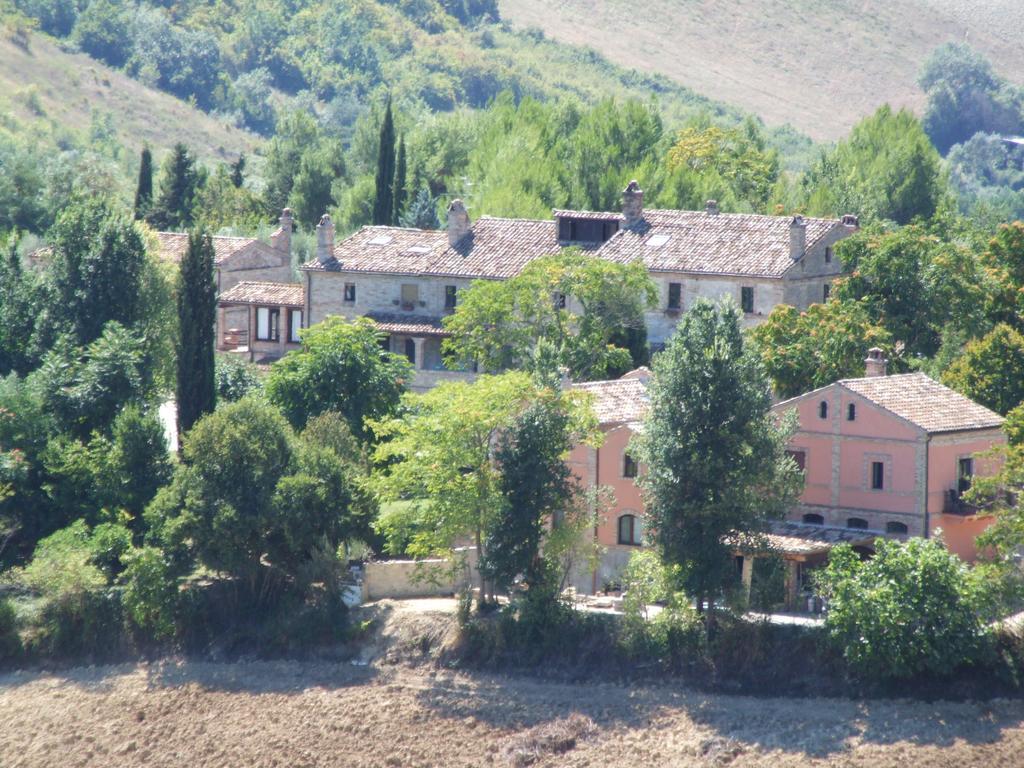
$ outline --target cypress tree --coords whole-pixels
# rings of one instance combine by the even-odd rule
[[[137,189],[134,202],[134,216],[136,220],[140,220],[147,214],[152,202],[152,154],[148,146],[144,146],[141,153],[141,158]]]
[[[192,222],[192,208],[199,180],[195,162],[184,144],[179,143],[175,145],[170,156],[165,160],[159,191],[152,208],[146,216],[146,220],[155,227],[162,229],[188,227]]]
[[[179,324],[179,337],[177,351],[177,423],[179,434],[185,434],[202,415],[213,411],[215,403],[214,349],[216,298],[214,279],[214,250],[212,238],[203,230],[190,233],[188,249],[181,263],[177,296],[177,308]]]
[[[244,153],[240,153],[238,160],[232,164],[232,172],[231,177],[233,185],[237,188],[241,188],[244,183],[244,172],[246,161]]]
[[[399,225],[405,209],[408,194],[407,187],[407,165],[406,148],[403,136],[399,141],[394,185],[394,192],[392,224]]]
[[[395,134],[391,103],[389,97],[381,126],[376,177],[376,193],[373,210],[373,225],[386,225],[391,224],[394,211],[395,148]]]

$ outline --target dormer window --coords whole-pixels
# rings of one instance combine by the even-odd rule
[[[589,243],[603,243],[612,237],[619,229],[619,214],[594,214],[573,216],[571,212],[566,212],[564,216],[556,212],[558,231],[558,240],[563,241]]]

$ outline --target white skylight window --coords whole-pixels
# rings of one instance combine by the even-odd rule
[[[366,242],[368,245],[383,246],[390,244],[392,241],[392,237],[389,235],[383,234],[385,235],[380,235]]]
[[[657,248],[662,246],[669,242],[672,236],[665,234],[654,234],[645,243],[647,247],[653,248]]]
[[[407,252],[411,254],[426,254],[430,252],[430,248],[426,246],[418,245],[413,246],[409,247]]]

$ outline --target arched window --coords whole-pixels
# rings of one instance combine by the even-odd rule
[[[802,520],[804,524],[823,525],[824,523],[824,519],[822,515],[818,514],[811,513],[803,514]]]
[[[847,410],[847,421],[854,421],[856,418],[856,405],[853,403],[849,403]]]
[[[906,524],[898,522],[891,521],[886,523],[886,533],[891,534],[908,534],[908,528]]]
[[[416,365],[416,347],[415,342],[412,338],[407,338],[404,345],[405,355],[411,364]]]
[[[868,529],[868,522],[861,518],[852,517],[847,519],[846,527],[850,529]]]
[[[640,520],[635,516],[631,514],[624,514],[618,518],[618,544],[639,546],[642,542],[642,533]]]
[[[819,405],[819,417],[822,419],[828,419],[828,405],[827,401],[821,401]]]

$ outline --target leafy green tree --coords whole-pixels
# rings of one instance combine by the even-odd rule
[[[566,462],[569,450],[596,431],[596,419],[580,418],[577,409],[590,407],[549,389],[540,392],[499,436],[494,458],[500,470],[499,489],[505,500],[484,538],[483,550],[486,554],[478,563],[482,573],[498,592],[507,592],[520,575],[531,588],[543,581],[549,573],[541,557],[542,542],[551,525],[559,526],[583,491]]]
[[[875,556],[864,560],[846,543],[831,549],[828,566],[819,574],[819,585],[830,604],[825,626],[830,639],[843,653],[852,670],[863,677],[884,680],[900,680],[922,675],[945,678],[978,661],[985,630],[976,609],[977,597],[964,562],[944,548],[941,540],[913,538],[905,542],[877,539]]]
[[[273,102],[273,93],[271,87],[272,79],[270,71],[262,66],[240,74],[235,80],[233,86],[233,105],[239,117],[240,125],[266,137],[272,134],[276,118]]]
[[[156,197],[146,217],[146,221],[159,230],[182,229],[192,225],[195,197],[201,185],[201,177],[194,160],[186,146],[178,142],[164,162],[159,186]]]
[[[939,348],[943,330],[951,324],[971,335],[984,333],[988,325],[985,310],[988,280],[977,259],[970,249],[922,226],[912,225],[890,230],[868,229],[845,240],[838,248],[844,269],[850,274],[836,282],[834,296],[839,300],[863,302],[872,322],[887,329],[894,343],[901,342],[908,354],[932,357]]]
[[[0,261],[0,376],[4,376],[13,371],[24,374],[36,363],[36,357],[33,347],[33,339],[36,325],[42,306],[38,280],[32,272],[24,270],[17,246],[17,235],[13,232]]]
[[[127,60],[131,47],[131,39],[125,32],[129,17],[124,5],[114,0],[90,0],[77,17],[72,34],[72,39],[82,51],[116,68],[123,66]]]
[[[304,154],[299,166],[299,171],[295,178],[289,198],[289,205],[295,213],[297,219],[311,228],[315,227],[321,216],[336,204],[332,191],[333,185],[345,175],[341,146],[331,142],[320,149]]]
[[[146,513],[147,520],[173,560],[189,562],[193,558],[209,568],[237,577],[253,593],[271,568],[295,577],[317,542],[325,539],[333,550],[349,532],[349,505],[353,496],[345,464],[328,447],[311,445],[297,439],[280,412],[264,400],[251,397],[224,406],[200,419],[184,439],[181,462],[170,485],[160,490]]]
[[[779,397],[789,398],[845,378],[855,378],[863,375],[866,352],[873,347],[890,348],[890,337],[886,330],[872,323],[862,302],[834,299],[823,304],[813,304],[804,312],[787,305],[779,305],[774,308],[765,322],[754,329],[751,336],[766,372],[772,382],[774,390]]]
[[[984,337],[968,344],[962,356],[955,360],[943,376],[943,383],[1001,414],[1006,414],[1024,401],[1024,335],[1007,325],[1000,324]]]
[[[405,213],[399,222],[401,226],[406,227],[429,230],[435,230],[440,228],[440,223],[437,213],[437,202],[430,192],[428,188],[424,187],[416,195],[409,205]]]
[[[380,469],[373,482],[380,500],[413,499],[412,504],[393,508],[378,520],[378,527],[392,545],[407,538],[406,551],[415,558],[448,555],[455,568],[461,564],[454,550],[461,538],[472,537],[481,560],[486,562],[489,554],[485,547],[487,535],[509,501],[503,493],[501,470],[495,457],[495,440],[513,421],[524,402],[533,395],[534,385],[527,374],[517,373],[481,377],[471,384],[462,382],[444,383],[421,395],[408,395],[408,416],[375,423],[374,430],[381,439],[373,458]],[[481,580],[480,602],[486,602],[490,596],[489,584]]]
[[[988,244],[982,258],[989,275],[990,290],[986,299],[988,313],[993,319],[1010,324],[1019,330],[1024,331],[1024,222],[1017,221],[1012,223],[1002,224]]]
[[[891,220],[904,225],[918,217],[931,218],[946,195],[946,186],[941,167],[941,159],[916,117],[906,109],[895,112],[887,105],[855,125],[848,138],[839,142],[833,151],[823,154],[805,175],[803,183],[807,209],[814,214],[833,215],[856,212],[866,221]]]
[[[391,102],[389,97],[381,125],[377,160],[376,187],[372,220],[374,225],[386,225],[392,223],[395,208],[394,203],[394,185],[396,173],[395,138],[395,130]]]
[[[267,210],[276,214],[286,207],[294,184],[294,180],[305,152],[319,145],[320,133],[314,118],[303,111],[292,111],[279,118],[274,135],[267,148],[263,174],[265,182],[264,200]]]
[[[145,406],[154,394],[153,368],[145,347],[145,339],[114,321],[105,326],[101,335],[85,347],[74,346],[68,338],[63,338],[43,357],[39,368],[29,376],[31,383],[42,391],[46,406],[56,418],[61,430],[85,438],[95,430],[106,432],[122,408],[130,404]]]
[[[239,154],[239,156],[235,162],[231,164],[231,181],[235,188],[242,188],[245,180],[244,174],[246,166],[246,158],[244,152]]]
[[[214,362],[216,299],[216,287],[214,281],[214,249],[211,237],[200,229],[190,234],[188,248],[181,262],[177,303],[179,334],[177,353],[177,384],[176,388],[177,424],[179,435],[187,432],[202,415],[213,410],[216,396]]]
[[[554,360],[546,360],[544,365],[566,366],[574,379],[589,380],[607,378],[611,372],[628,370],[633,362],[629,350],[611,343],[626,329],[638,329],[644,325],[644,311],[656,302],[656,290],[642,264],[618,265],[568,248],[559,254],[531,261],[518,276],[504,281],[476,281],[459,301],[455,313],[444,319],[445,328],[453,335],[441,347],[448,363],[455,365],[475,360],[486,371],[498,371],[517,366],[535,366],[537,345],[543,338],[553,351]]]
[[[351,322],[339,317],[330,318],[305,330],[303,334],[303,348],[291,353],[273,365],[265,383],[265,391],[270,401],[278,406],[295,427],[302,428],[310,418],[327,411],[338,411],[346,418],[353,433],[364,440],[368,435],[365,420],[385,418],[394,412],[407,382],[413,373],[406,358],[382,351],[375,323],[362,317]]]
[[[139,173],[134,203],[134,215],[136,220],[143,219],[151,206],[153,190],[152,179],[152,154],[148,146],[145,146],[141,152]]]
[[[711,124],[691,126],[681,131],[667,155],[667,165],[670,173],[682,170],[701,177],[704,184],[720,178],[733,200],[759,210],[764,208],[779,176],[780,168],[777,152],[768,148],[756,125],[751,122],[744,128],[724,129]]]
[[[216,356],[214,373],[215,377],[215,398],[217,402],[233,402],[260,391],[263,386],[256,366],[234,355],[228,354],[221,354]]]
[[[407,183],[407,167],[406,144],[403,136],[399,141],[397,154],[395,176],[393,188],[393,213],[391,223],[398,226],[405,212],[408,194]]]
[[[923,121],[924,128],[940,152],[947,153],[953,145],[966,141],[979,132],[1010,134],[1019,133],[1022,123],[1022,107],[1020,95],[993,72],[991,65],[984,57],[965,44],[947,43],[935,49],[923,66],[918,83],[929,98]]]
[[[780,517],[799,491],[800,473],[785,452],[787,431],[777,425],[772,415],[769,384],[754,350],[744,348],[737,309],[729,302],[717,306],[701,299],[685,314],[663,353],[656,357],[650,393],[650,409],[636,443],[636,455],[646,469],[640,479],[653,542],[666,566],[679,566],[678,587],[696,598],[700,611],[707,603],[710,624],[714,605],[732,586],[736,576],[729,536],[761,532],[773,517]]]
[[[113,211],[102,199],[76,202],[61,214],[51,232],[53,254],[46,278],[48,294],[46,302],[45,331],[50,339],[63,332],[71,333],[78,345],[88,344],[99,336],[108,322],[114,321],[128,328],[141,320],[146,311],[144,281],[147,275],[147,255],[141,231],[131,220]]]

